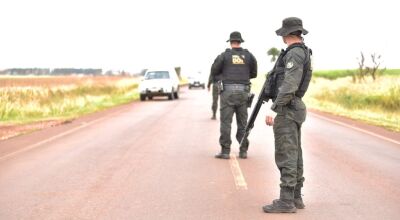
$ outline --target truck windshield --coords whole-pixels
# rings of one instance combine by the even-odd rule
[[[149,72],[147,73],[145,78],[146,80],[155,79],[169,79],[169,72],[167,71],[152,71],[154,72]]]

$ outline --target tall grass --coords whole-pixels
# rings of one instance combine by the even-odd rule
[[[64,84],[59,79],[52,83],[47,79],[43,81],[47,82],[40,86],[39,79],[34,79],[34,86],[27,86],[29,82],[20,83],[16,86],[8,85],[0,87],[0,119],[1,123],[22,123],[52,119],[63,119],[76,117],[80,115],[96,111],[119,104],[125,103],[138,98],[136,90],[137,86],[137,80],[130,78],[96,78],[89,77],[87,78],[77,78],[72,84],[70,77],[64,81],[69,82]]]
[[[322,78],[313,78],[306,96],[305,101],[309,107],[332,113],[366,121],[372,124],[386,127],[392,130],[400,131],[400,77],[384,76],[373,82],[372,80],[364,83],[352,83],[351,77],[339,78],[335,80],[330,80]]]

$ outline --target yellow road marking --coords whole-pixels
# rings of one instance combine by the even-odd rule
[[[239,190],[247,190],[247,184],[242,172],[238,161],[237,160],[235,155],[233,154],[230,155],[230,161],[229,159],[231,169],[235,182],[236,188]]]
[[[379,138],[383,140],[391,142],[395,144],[400,145],[400,142],[387,137],[382,136],[366,130],[352,126],[348,124],[331,119],[311,112],[308,113],[310,113],[314,116],[321,119],[329,121],[336,124],[356,130],[369,135]]]

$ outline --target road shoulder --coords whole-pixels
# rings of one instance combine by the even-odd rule
[[[371,133],[394,141],[400,143],[400,132],[391,131],[381,127],[368,124],[364,122],[351,119],[347,117],[335,115],[330,113],[328,113],[313,109],[308,109],[309,113],[319,116],[323,119],[328,120],[332,122],[337,122],[337,124],[341,124],[359,131],[365,131],[365,133]]]

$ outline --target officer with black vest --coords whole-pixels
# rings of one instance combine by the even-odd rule
[[[231,143],[231,126],[233,114],[236,114],[237,129],[236,136],[237,141],[240,142],[244,134],[246,124],[248,115],[247,108],[247,104],[250,92],[250,79],[257,77],[257,62],[255,58],[248,50],[241,47],[241,43],[244,41],[241,36],[240,32],[232,32],[228,41],[231,45],[231,49],[228,49],[217,57],[214,62],[211,69],[211,75],[215,76],[219,76],[222,82],[220,90],[221,90],[220,99],[220,135],[219,142],[222,150],[214,157],[222,159],[229,159]],[[247,158],[247,153],[249,141],[245,140],[240,150],[239,157],[243,159]]]
[[[282,51],[273,70],[269,73],[274,80],[274,88],[270,88],[273,94],[273,100],[272,111],[266,115],[266,124],[273,127],[275,142],[275,161],[280,173],[280,198],[273,201],[272,204],[264,206],[263,211],[270,213],[291,213],[296,212],[296,209],[302,209],[305,207],[302,199],[301,189],[304,181],[303,172],[303,163],[301,143],[301,127],[306,118],[306,107],[302,99],[306,92],[312,75],[311,58],[311,50],[304,44],[302,36],[309,32],[303,28],[301,19],[294,17],[283,19],[282,27],[276,31],[277,36],[282,36],[284,43],[288,46],[286,50]]]

